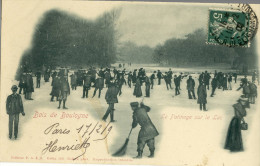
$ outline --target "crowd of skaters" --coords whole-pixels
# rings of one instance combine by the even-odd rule
[[[197,89],[197,93],[195,93],[195,81],[192,75],[180,73],[175,75],[171,69],[165,72],[158,70],[148,74],[144,68],[135,69],[131,71],[126,71],[126,69],[119,65],[119,68],[102,68],[96,69],[95,67],[91,67],[88,69],[79,69],[75,71],[69,76],[69,68],[61,68],[57,70],[50,70],[50,68],[46,68],[42,75],[40,71],[35,72],[36,80],[37,83],[36,88],[40,88],[40,81],[42,76],[45,82],[49,82],[51,76],[51,83],[52,89],[50,95],[51,95],[50,102],[59,101],[59,105],[58,108],[61,108],[61,103],[63,103],[63,109],[67,109],[66,104],[67,97],[70,93],[70,90],[77,90],[78,85],[83,87],[82,98],[88,98],[90,89],[93,87],[94,91],[91,97],[95,97],[98,92],[98,98],[100,98],[103,89],[115,87],[117,89],[113,91],[107,91],[105,97],[109,105],[110,98],[116,98],[123,94],[122,87],[127,86],[130,88],[134,87],[133,90],[133,95],[138,98],[143,96],[149,98],[151,94],[150,91],[154,89],[154,84],[162,85],[162,80],[164,80],[167,90],[173,89],[172,81],[174,84],[174,92],[172,95],[178,96],[181,92],[181,85],[183,78],[187,77],[186,87],[188,92],[188,99],[196,99],[200,109],[201,110],[207,111],[207,90],[210,90],[210,84],[211,86],[211,90],[210,97],[214,97],[216,93],[216,89],[224,90],[232,90],[232,81],[237,84],[237,73],[224,73],[215,71],[214,76],[207,71],[200,73],[198,80],[199,84]],[[241,81],[240,86],[238,90],[243,89],[243,93],[246,98],[248,98],[248,102],[254,103],[256,94],[257,92],[255,83],[257,79],[259,84],[259,74],[254,70],[251,81],[248,81],[246,74]],[[34,92],[33,79],[32,80],[33,75],[31,69],[27,72],[23,72],[20,78],[19,87],[19,94],[24,93],[27,100],[32,100],[32,92]],[[114,110],[114,105],[110,104],[108,113]],[[142,92],[142,86],[145,86],[145,93]],[[70,84],[68,78],[68,77],[70,77]],[[113,117],[110,121],[114,121]],[[158,82],[155,82],[156,78]],[[118,102],[117,100],[111,100]],[[102,119],[106,121],[106,118]]]
[[[123,92],[122,89],[123,86],[133,87],[133,95],[138,98],[144,96],[149,98],[151,94],[150,91],[154,89],[154,84],[161,85],[163,79],[167,90],[173,89],[172,82],[174,83],[175,89],[172,95],[176,97],[181,94],[181,85],[183,78],[187,77],[186,86],[188,93],[188,99],[196,99],[200,109],[201,110],[207,111],[207,90],[210,90],[211,84],[211,98],[216,94],[216,89],[224,90],[232,90],[232,81],[237,82],[237,73],[224,73],[215,71],[214,75],[211,79],[211,74],[206,71],[200,74],[198,80],[199,84],[197,90],[197,98],[195,92],[195,81],[191,74],[174,74],[171,69],[163,73],[159,70],[151,72],[149,75],[144,68],[136,69],[132,71],[120,70],[122,65],[118,68],[100,68],[90,67],[88,70],[80,69],[69,75],[69,68],[61,68],[57,70],[51,70],[47,67],[43,72],[39,71],[34,73],[30,70],[26,71],[21,74],[18,87],[15,85],[12,86],[12,94],[8,96],[6,106],[9,117],[9,138],[12,138],[13,123],[15,140],[17,138],[18,128],[19,114],[25,115],[20,94],[23,93],[26,100],[32,100],[32,94],[34,90],[33,76],[36,76],[36,88],[40,88],[41,77],[43,77],[45,82],[50,82],[50,77],[52,88],[50,94],[50,102],[59,101],[58,109],[62,108],[67,110],[66,103],[67,97],[71,94],[70,90],[77,90],[77,86],[82,86],[82,98],[89,98],[89,89],[94,88],[92,99],[97,93],[100,99],[103,88],[107,88],[105,97],[108,107],[102,119],[105,122],[110,115],[110,122],[115,122],[114,115],[114,104],[118,102],[118,96],[121,96]],[[256,79],[259,85],[259,73],[253,72],[251,81],[245,76],[241,80],[240,86],[237,90],[243,89],[242,94],[237,103],[233,105],[235,114],[230,123],[224,148],[233,152],[243,150],[241,131],[247,129],[246,123],[244,119],[246,115],[246,108],[250,108],[250,103],[255,105],[255,99],[257,96],[257,86],[255,85]],[[150,108],[143,103],[131,102],[130,105],[133,111],[133,119],[132,128],[135,128],[138,123],[141,127],[138,138],[137,158],[141,158],[145,144],[149,145],[150,157],[154,157],[154,137],[160,135],[148,115]],[[145,95],[143,95],[141,86],[145,86]],[[16,93],[19,87],[19,94]],[[70,76],[70,84],[68,78]]]

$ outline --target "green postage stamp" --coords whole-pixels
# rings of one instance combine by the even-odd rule
[[[249,13],[246,13],[242,11],[236,10],[210,9],[209,12],[208,34],[207,39],[207,43],[210,44],[214,44],[225,45],[231,47],[239,46],[248,47],[250,43],[249,31],[250,27],[250,20]]]

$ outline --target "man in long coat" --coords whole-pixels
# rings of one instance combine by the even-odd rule
[[[106,69],[104,76],[105,80],[106,87],[108,87],[108,85],[109,85],[111,80],[111,76],[110,69]]]
[[[257,96],[257,86],[253,83],[255,82],[250,82],[248,81],[250,92],[249,97],[249,101],[251,104],[255,104],[255,99]]]
[[[58,99],[59,93],[60,83],[60,79],[57,74],[53,77],[52,82],[51,84],[52,88],[51,94],[50,92],[51,97],[50,101],[53,102],[54,101],[54,97],[56,97],[56,102]]]
[[[23,89],[23,94],[25,94],[26,84],[26,73],[22,73],[21,78],[20,76],[19,86],[18,84],[19,88],[19,94],[21,94]]]
[[[161,84],[162,74],[160,70],[158,70],[157,75],[158,81],[158,85],[160,85]]]
[[[200,104],[200,109],[201,111],[203,106],[203,110],[206,111],[207,111],[206,107],[207,99],[207,92],[206,87],[204,82],[201,82],[198,87],[197,92],[198,98],[197,103]]]
[[[16,85],[11,86],[12,94],[7,97],[6,106],[6,111],[9,116],[9,139],[13,138],[12,137],[13,131],[13,123],[14,125],[14,136],[16,140],[17,138],[18,132],[19,116],[20,112],[24,117],[25,115],[22,100],[21,96],[20,95],[16,93],[18,88],[17,87]]]
[[[153,89],[155,76],[156,71],[154,71],[154,72],[150,77],[151,85],[151,89]]]
[[[92,98],[96,95],[96,91],[99,90],[99,93],[98,98],[100,98],[101,92],[101,91],[104,87],[104,78],[103,78],[99,76],[98,77],[95,81],[95,86],[94,84],[95,88]]]
[[[205,72],[205,84],[208,90],[209,90],[209,84],[211,76],[210,75],[206,70]]]
[[[72,90],[76,90],[77,86],[77,77],[75,73],[74,72],[71,76],[70,74],[71,80],[71,88]]]
[[[34,92],[34,88],[32,74],[31,72],[29,73],[27,73],[26,76],[26,82],[25,95],[25,99],[29,100],[33,100],[32,97],[32,92]]]
[[[86,98],[84,97],[88,98],[88,91],[90,90],[91,86],[91,75],[89,73],[85,73],[83,77],[83,94],[82,98]]]
[[[68,77],[66,76],[62,76],[60,79],[59,95],[58,100],[59,98],[59,104],[58,109],[60,109],[61,103],[63,100],[63,109],[68,109],[65,104],[66,104],[67,97],[70,93],[70,88],[68,80]]]
[[[132,80],[133,84],[135,84],[137,79],[137,69],[134,69]]]
[[[176,96],[180,94],[179,88],[180,86],[180,82],[179,77],[176,76],[178,75],[174,75],[174,79],[175,89],[175,94]]]
[[[169,90],[169,86],[172,90],[171,83],[171,77],[166,71],[165,74],[163,77],[165,81],[167,89],[168,90]]]
[[[142,91],[141,87],[142,83],[141,84],[140,78],[137,78],[135,86],[133,95],[137,97],[141,97],[142,95]]]
[[[150,84],[151,86],[150,80],[148,76],[146,76],[145,79],[145,86],[146,96],[144,97],[150,97]]]
[[[196,98],[194,90],[195,86],[195,82],[193,78],[191,77],[193,76],[189,76],[189,79],[187,81],[187,85],[188,95],[189,99],[192,99],[192,96],[195,100]]]
[[[132,76],[133,77],[131,70],[128,74],[128,80],[127,78],[128,85],[131,89]]]
[[[215,77],[213,78],[211,83],[212,87],[211,97],[213,97],[216,89],[218,85],[217,84],[217,78]]]
[[[109,106],[107,110],[102,119],[103,121],[107,121],[106,120],[108,116],[109,114],[110,116],[110,122],[115,122],[114,117],[114,104],[119,102],[117,97],[119,90],[117,86],[113,83],[110,83],[110,84],[106,93],[105,97],[106,101]]]
[[[132,128],[135,128],[138,124],[141,126],[141,130],[139,131],[137,143],[138,147],[137,148],[138,156],[137,154],[136,158],[142,158],[142,156],[143,150],[146,144],[149,148],[150,152],[150,156],[147,157],[154,157],[155,146],[154,145],[155,140],[154,138],[160,134],[158,132],[147,113],[148,112],[150,111],[150,107],[147,106],[142,103],[141,103],[139,108],[138,106],[138,102],[132,102],[130,104],[133,111],[133,117]]]
[[[225,74],[222,81],[224,81],[222,83],[223,91],[226,90],[228,90],[227,86],[228,84],[228,78],[227,74]]]
[[[36,88],[40,88],[41,74],[40,70],[39,72],[38,70],[36,73]]]

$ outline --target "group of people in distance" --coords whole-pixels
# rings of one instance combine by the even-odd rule
[[[108,116],[110,116],[110,122],[115,122],[114,115],[115,107],[115,103],[118,103],[118,96],[123,95],[123,86],[133,87],[133,95],[138,98],[143,96],[142,87],[144,84],[145,88],[145,97],[149,98],[151,95],[150,91],[154,89],[155,78],[159,87],[162,83],[162,79],[164,80],[167,90],[173,89],[172,82],[174,83],[175,89],[173,93],[177,96],[181,94],[181,83],[184,78],[187,77],[186,86],[188,93],[188,99],[196,99],[200,109],[201,110],[207,111],[207,92],[210,88],[210,79],[212,91],[210,96],[214,97],[217,89],[228,90],[232,90],[232,80],[237,81],[237,73],[224,73],[215,71],[214,76],[206,71],[201,73],[198,78],[197,98],[195,92],[195,81],[191,74],[174,74],[171,69],[163,73],[159,70],[151,72],[149,75],[144,68],[136,69],[127,72],[126,69],[121,70],[114,68],[113,69],[107,68],[101,68],[97,70],[95,67],[90,67],[88,70],[80,69],[69,74],[69,68],[62,68],[58,70],[60,71],[47,69],[43,74],[38,70],[35,74],[37,83],[36,88],[40,88],[41,77],[44,77],[44,82],[48,82],[51,77],[51,94],[50,102],[59,101],[58,109],[62,108],[67,110],[66,101],[71,92],[70,89],[76,91],[78,86],[82,86],[82,98],[88,98],[90,89],[94,88],[92,99],[98,91],[98,98],[100,98],[103,89],[107,88],[105,99],[108,105],[108,107],[102,118],[103,121],[107,121]],[[239,151],[243,150],[241,131],[241,123],[245,124],[243,117],[246,116],[246,112],[245,108],[249,108],[249,103],[254,104],[257,96],[257,87],[254,83],[257,79],[259,84],[259,74],[255,73],[252,76],[252,81],[248,81],[247,76],[242,79],[240,86],[237,90],[243,89],[243,95],[234,106],[235,111],[235,115],[230,124],[226,141],[225,148],[234,151]],[[25,99],[32,100],[32,92],[34,92],[33,78],[32,70],[22,72],[19,83],[19,93],[17,94],[18,87],[14,84],[11,88],[13,92],[7,99],[6,109],[9,116],[9,138],[12,139],[13,122],[14,124],[14,133],[15,139],[17,138],[18,128],[19,114],[25,115],[20,94],[23,92],[25,95]],[[154,138],[159,134],[157,130],[148,115],[150,108],[143,103],[131,102],[130,105],[133,111],[133,117],[132,128],[135,128],[138,123],[142,127],[138,137],[138,153],[137,158],[141,158],[144,146],[147,144],[150,151],[150,157],[154,157]]]
[[[164,80],[167,90],[173,89],[172,82],[174,83],[175,89],[175,96],[180,95],[182,78],[188,77],[186,84],[189,99],[196,99],[200,109],[201,110],[207,111],[207,92],[210,88],[210,79],[212,89],[210,97],[214,97],[216,89],[228,90],[232,90],[232,81],[237,82],[237,73],[224,73],[215,71],[214,76],[206,71],[200,74],[198,80],[199,84],[197,90],[197,98],[195,91],[195,81],[192,77],[192,75],[180,73],[179,75],[173,73],[171,69],[163,73],[160,70],[154,71],[148,76],[144,68],[136,69],[127,72],[126,69],[120,70],[114,67],[113,69],[107,68],[99,68],[97,71],[95,67],[90,67],[88,70],[80,69],[75,71],[69,76],[69,70],[66,68],[62,68],[58,71],[51,71],[48,67],[43,75],[38,71],[35,73],[37,84],[36,88],[40,88],[40,84],[41,76],[45,77],[45,82],[49,81],[48,75],[52,78],[51,84],[52,88],[50,95],[51,95],[51,102],[53,102],[55,97],[59,102],[58,108],[61,108],[61,103],[63,103],[63,109],[67,109],[66,104],[67,97],[70,93],[70,89],[68,77],[70,78],[71,89],[76,91],[78,86],[83,86],[82,98],[88,98],[90,89],[94,88],[92,99],[98,93],[98,98],[100,98],[103,88],[115,87],[117,90],[108,90],[105,97],[109,106],[108,108],[111,113],[111,121],[114,121],[113,114],[114,107],[111,101],[115,103],[119,101],[116,99],[110,100],[111,96],[119,96],[123,94],[122,88],[124,85],[130,88],[134,85],[133,95],[137,97],[145,96],[149,98],[151,94],[151,90],[154,89],[155,79],[159,80],[157,85],[161,85],[162,79]],[[25,95],[25,99],[32,100],[31,96],[34,90],[33,86],[32,71],[21,74],[19,85],[20,89],[19,94],[23,90]],[[254,83],[256,79],[260,80],[258,75],[255,71],[252,75],[252,82],[243,83],[241,86],[245,95],[248,95],[250,100],[254,101],[255,92],[253,92],[252,87],[256,87]],[[144,96],[141,87],[145,85],[145,91]],[[103,118],[105,120],[107,116]]]

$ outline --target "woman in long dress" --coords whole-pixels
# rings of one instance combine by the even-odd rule
[[[200,104],[200,110],[202,110],[202,107],[204,111],[207,111],[206,107],[207,101],[207,93],[206,86],[204,82],[200,82],[200,83],[197,90],[197,94],[198,98],[197,103]]]
[[[137,97],[141,97],[142,96],[141,83],[139,78],[137,78],[135,86],[133,95]]]
[[[243,144],[241,130],[241,122],[244,122],[243,116],[244,117],[246,116],[246,112],[245,107],[247,101],[243,99],[239,99],[237,103],[233,105],[235,113],[235,115],[232,119],[229,126],[226,139],[225,146],[224,148],[229,150],[232,152],[236,152],[243,151]]]

